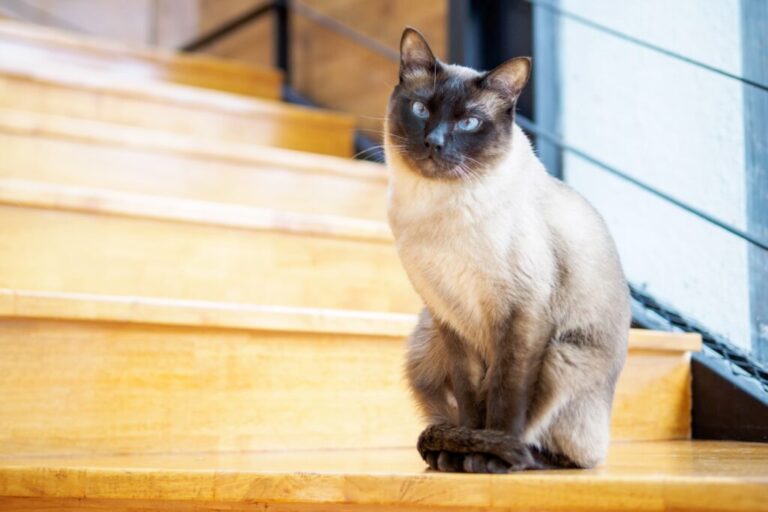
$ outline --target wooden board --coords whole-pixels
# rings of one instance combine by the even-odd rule
[[[24,318],[83,321],[98,321],[139,324],[152,324],[229,329],[248,329],[307,333],[346,334],[395,337],[403,339],[409,335],[417,321],[417,315],[392,313],[240,304],[129,296],[62,293],[48,291],[40,292],[25,290],[0,289],[0,316]],[[633,352],[646,351],[657,353],[667,352],[681,354],[700,351],[702,346],[701,336],[695,333],[674,333],[630,328],[629,350]]]
[[[253,165],[278,165],[282,167],[299,170],[312,169],[319,173],[332,173],[344,176],[371,177],[380,182],[387,182],[385,166],[376,163],[273,147],[182,134],[149,128],[138,127],[74,117],[10,109],[0,109],[0,132],[19,135],[44,136],[76,141],[177,154],[185,156],[210,158],[222,161]]]
[[[1,510],[248,510],[292,512],[329,511],[365,512],[391,510],[408,511],[448,510],[565,511],[603,512],[632,511],[758,512],[768,510],[768,445],[709,441],[674,441],[612,444],[606,466],[592,470],[543,471],[508,475],[470,475],[427,472],[414,449],[392,450],[220,453],[174,455],[5,458],[0,463],[0,500]]]
[[[0,294],[0,406],[0,454],[128,453],[343,448],[410,447],[423,426],[402,378],[403,339],[415,323],[415,316],[163,300],[157,299],[5,291]],[[658,350],[650,349],[646,333],[633,330],[629,360],[619,384],[612,432],[617,440],[688,438],[690,379],[686,350],[697,349],[701,342],[691,335],[657,334]]]
[[[50,114],[64,115],[133,126],[190,134],[211,138],[238,141],[341,156],[352,155],[353,120],[345,115],[173,84],[133,81],[108,74],[101,74],[67,66],[54,66],[36,67],[27,63],[9,62],[3,58],[0,62],[0,107]]]
[[[41,65],[47,65],[52,63],[73,65],[97,72],[107,72],[121,76],[160,80],[181,84],[276,100],[280,98],[282,77],[278,71],[262,66],[258,67],[229,60],[199,55],[181,54],[172,51],[137,47],[17,22],[1,21],[0,26],[0,53],[7,59],[12,57]]]
[[[7,227],[0,242],[0,281],[7,287],[44,290],[216,300],[282,305],[402,312],[416,312],[421,304],[402,270],[386,223],[330,216],[306,215],[229,205],[116,193],[7,180],[0,182],[0,224]]]
[[[54,184],[93,187],[121,191],[246,205],[292,212],[330,214],[384,221],[386,205],[386,173],[381,165],[322,155],[233,143],[221,143],[172,134],[168,137],[155,137],[153,133],[113,125],[79,126],[77,120],[68,119],[59,124],[65,128],[57,131],[49,120],[39,123],[21,113],[25,124],[15,124],[0,110],[0,178],[15,178]]]
[[[92,324],[5,319],[0,325],[1,383],[4,398],[0,404],[0,444],[5,454],[155,452],[308,448],[402,446],[405,439],[414,442],[419,419],[409,400],[400,374],[401,340],[387,337],[213,330],[199,327],[191,329],[156,326],[129,326],[108,323]]]

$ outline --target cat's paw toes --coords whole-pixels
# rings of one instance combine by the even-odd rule
[[[462,472],[463,455],[444,451],[426,451],[424,457],[425,461],[431,469],[443,472]]]
[[[435,470],[439,470],[438,465],[438,458],[440,452],[432,451],[428,451],[423,453],[423,458],[425,462],[426,462],[430,469]]]
[[[465,455],[463,463],[463,468],[465,472],[472,473],[485,473],[486,462],[485,459],[485,455],[480,453],[473,453]]]
[[[438,470],[446,472],[460,472],[462,471],[464,455],[443,451],[441,451],[438,456],[437,461]]]
[[[513,471],[511,467],[508,463],[497,457],[493,456],[488,456],[486,464],[487,472],[497,474],[509,473],[509,472]]]
[[[464,456],[463,466],[464,472],[473,473],[496,473],[507,472],[508,465],[504,466],[506,464],[495,456],[483,453],[471,453]]]
[[[464,471],[470,473],[479,473],[502,474],[511,472],[513,470],[510,464],[492,454],[480,453],[473,453],[465,456],[463,466]]]

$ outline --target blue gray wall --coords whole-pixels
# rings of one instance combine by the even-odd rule
[[[747,184],[748,138],[745,134],[745,84],[596,29],[566,16],[559,19],[559,129],[566,142],[654,187],[740,229],[751,227]],[[565,153],[563,157],[563,178],[590,199],[604,215],[615,236],[630,280],[748,351],[752,349],[754,331],[750,298],[750,248],[744,241],[608,173],[578,157]],[[743,72],[741,0],[560,0],[560,8],[638,39],[740,76]]]

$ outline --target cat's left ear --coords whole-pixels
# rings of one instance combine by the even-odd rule
[[[487,73],[482,79],[482,86],[490,88],[499,91],[513,101],[518,97],[524,88],[528,81],[531,73],[532,62],[529,57],[517,57],[506,61]]]
[[[437,61],[426,40],[422,34],[411,27],[407,27],[402,34],[400,48],[400,80],[403,81],[415,75],[423,73],[431,75],[435,72]]]

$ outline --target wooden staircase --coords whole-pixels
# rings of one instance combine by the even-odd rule
[[[464,510],[768,510],[768,445],[691,440],[690,353],[701,348],[698,336],[635,330],[631,334],[629,359],[616,392],[612,449],[605,465],[590,471],[546,471],[509,475],[441,474],[427,471],[413,445],[422,426],[402,378],[403,340],[413,325],[420,303],[400,267],[384,217],[386,177],[382,166],[351,160],[352,118],[279,103],[279,74],[214,59],[132,49],[0,20],[0,349],[0,510],[275,510],[279,511]]]

